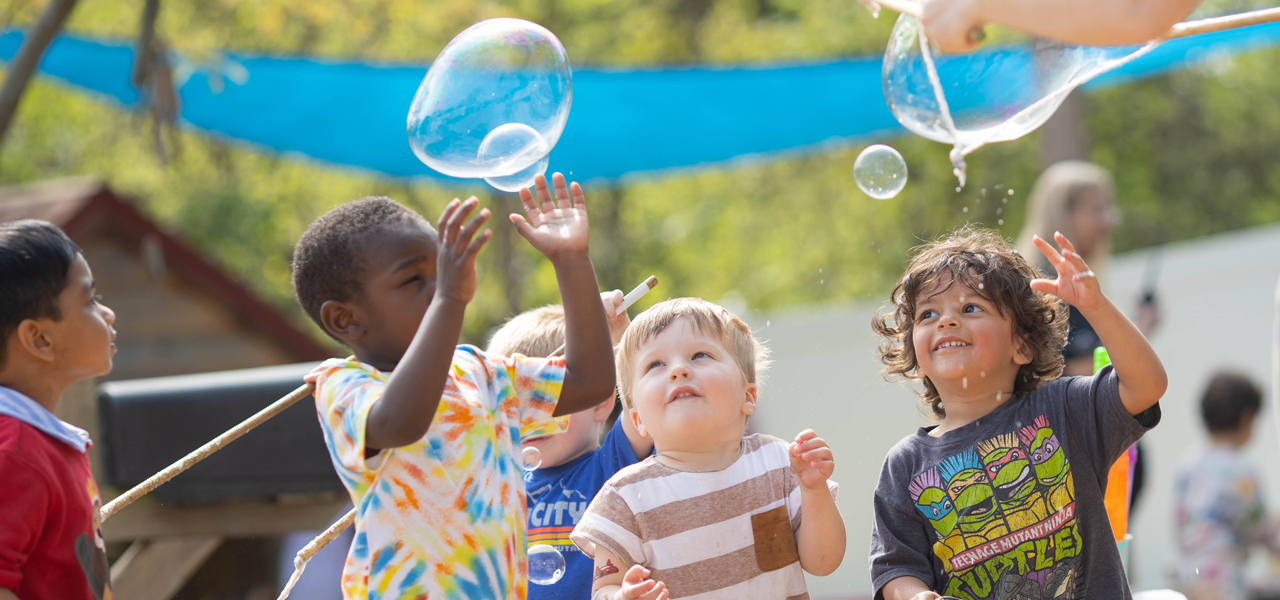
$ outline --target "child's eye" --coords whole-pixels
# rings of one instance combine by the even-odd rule
[[[933,309],[928,309],[923,311],[918,318],[918,320],[924,320],[932,318],[937,316],[938,312]]]
[[[983,311],[981,307],[975,304],[969,304],[964,307],[964,313],[980,312]]]
[[[692,358],[696,360],[697,359],[701,357],[704,358],[712,358],[712,356],[706,352],[701,352],[701,351],[695,353]]]
[[[650,363],[649,363],[647,367],[646,366],[646,371],[648,371],[658,367],[662,366],[663,363],[660,361],[654,361]]]
[[[401,286],[402,287],[411,283],[422,280],[422,277],[418,275],[415,275],[402,283]]]
[[[90,299],[90,304],[100,304],[102,301],[102,294],[93,294]]]

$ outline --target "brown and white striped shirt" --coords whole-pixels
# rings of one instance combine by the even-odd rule
[[[650,458],[617,472],[593,499],[570,538],[586,554],[594,557],[597,545],[610,551],[625,563],[622,571],[639,562],[651,571],[650,579],[665,582],[672,599],[725,600],[753,599],[800,600],[809,598],[794,536],[801,522],[801,491],[788,455],[788,443],[771,436],[759,434],[744,437],[742,455],[730,466],[715,472],[682,472]],[[828,481],[833,497],[838,486]]]

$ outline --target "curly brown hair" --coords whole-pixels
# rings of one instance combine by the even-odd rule
[[[1032,352],[1033,361],[1020,367],[1015,382],[1014,393],[1029,392],[1059,377],[1063,368],[1062,350],[1067,342],[1068,316],[1066,305],[1055,297],[1032,290],[1029,283],[1040,275],[1010,243],[993,231],[967,225],[943,239],[913,249],[913,257],[902,280],[896,285],[890,296],[892,311],[878,310],[872,322],[873,331],[887,339],[879,347],[880,357],[885,366],[883,372],[887,380],[923,380],[924,389],[919,393],[921,402],[939,419],[946,416],[938,391],[930,380],[918,372],[918,363],[912,340],[919,293],[940,284],[949,286],[959,282],[993,303],[1001,315],[1011,320],[1013,330]]]

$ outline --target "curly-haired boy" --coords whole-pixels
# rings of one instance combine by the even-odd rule
[[[892,295],[893,311],[876,317],[872,327],[887,340],[880,349],[887,376],[923,381],[922,401],[939,422],[903,439],[887,454],[875,492],[870,563],[876,597],[891,600],[933,600],[942,595],[969,598],[1130,598],[1129,590],[1103,503],[1109,466],[1160,419],[1159,401],[1168,383],[1162,364],[1141,333],[1102,292],[1096,278],[1064,235],[1055,235],[1061,253],[1039,237],[1035,242],[1057,271],[1057,279],[1044,279],[1004,240],[991,231],[967,228],[919,250]],[[1115,364],[1090,377],[1060,377],[1067,322],[1064,302],[1072,304],[1094,325]]]

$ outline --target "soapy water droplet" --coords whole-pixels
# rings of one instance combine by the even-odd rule
[[[566,572],[566,562],[562,553],[553,546],[546,544],[535,544],[529,547],[527,555],[528,565],[528,577],[530,582],[539,585],[552,585],[558,582]]]
[[[907,167],[900,153],[891,147],[877,144],[868,147],[861,152],[855,161],[853,171],[855,181],[860,189],[870,197],[881,200],[892,198],[899,194],[906,185],[908,177]]]
[[[522,461],[522,465],[525,471],[533,471],[539,468],[542,463],[542,455],[537,447],[527,446],[522,449],[521,455]]]

